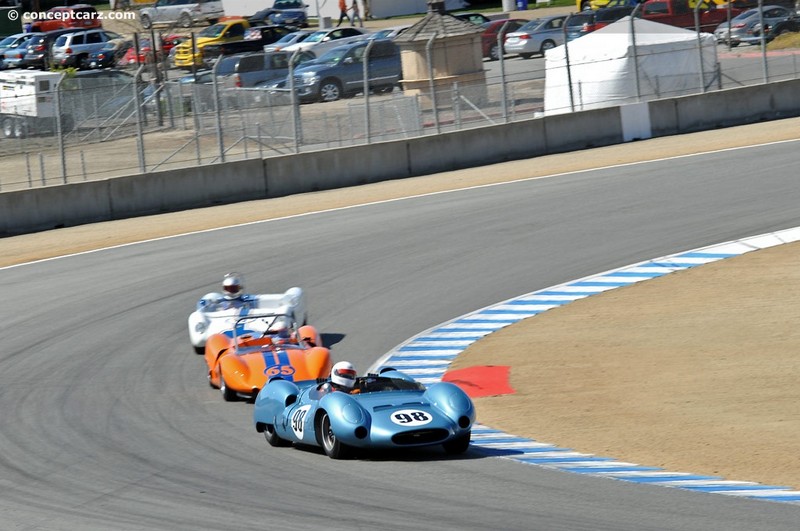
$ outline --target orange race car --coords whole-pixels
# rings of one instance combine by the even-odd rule
[[[208,367],[208,378],[211,386],[219,388],[226,402],[242,397],[253,400],[270,377],[279,376],[290,381],[312,380],[329,377],[332,365],[329,349],[322,346],[321,336],[313,326],[302,326],[298,328],[288,314],[252,314],[238,319],[233,329],[210,336],[206,342],[204,357]],[[255,331],[251,328],[267,331]]]

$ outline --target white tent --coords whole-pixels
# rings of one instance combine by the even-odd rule
[[[547,51],[545,57],[546,70],[544,108],[547,115],[612,106],[701,92],[711,86],[717,75],[716,39],[712,34],[696,32],[638,18],[627,17],[559,47]]]

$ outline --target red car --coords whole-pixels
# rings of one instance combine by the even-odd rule
[[[79,29],[98,28],[102,28],[102,22],[95,7],[87,4],[76,4],[71,6],[63,6],[54,7],[48,10],[49,18],[33,21],[31,29],[32,32],[46,32],[59,29],[74,28]]]
[[[504,42],[506,34],[517,30],[529,21],[524,19],[503,19],[499,20],[494,20],[480,24],[483,29],[482,38],[482,56],[491,60],[498,60],[500,57],[500,48],[498,45],[498,35],[502,30],[502,35],[500,38],[500,43]]]
[[[151,44],[149,39],[140,39],[139,44],[139,56],[137,61],[136,51],[134,47],[129,48],[118,65],[125,67],[138,64],[146,64],[152,62],[153,57]],[[170,51],[178,44],[187,39],[187,37],[180,35],[168,35],[162,38],[161,52],[157,58],[160,62],[163,58],[162,54],[169,55]]]

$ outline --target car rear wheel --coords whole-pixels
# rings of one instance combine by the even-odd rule
[[[500,50],[499,46],[495,43],[490,47],[488,56],[490,60],[494,61],[495,60],[499,60],[500,56]]]
[[[192,17],[185,13],[179,17],[177,24],[181,27],[184,28],[188,28],[192,27]]]
[[[540,51],[543,56],[547,50],[554,48],[556,46],[554,41],[548,39],[543,42]]]
[[[291,443],[277,435],[274,425],[268,424],[265,427],[264,432],[265,438],[268,444],[274,447],[280,447],[287,446]]]
[[[327,79],[322,81],[319,92],[320,100],[324,102],[336,101],[341,98],[342,94],[341,86],[337,80],[333,79]]]
[[[445,451],[449,454],[461,454],[467,451],[470,441],[471,433],[469,432],[459,437],[443,443],[443,447]]]
[[[12,138],[14,134],[14,124],[15,120],[11,117],[7,117],[3,119],[2,124],[3,136],[7,138]]]
[[[236,392],[229,388],[226,383],[221,369],[220,370],[219,378],[220,380],[219,388],[224,400],[227,401],[235,401],[237,397]]]
[[[141,14],[143,15],[140,15],[140,23],[143,29],[150,29],[152,26],[152,22],[149,16],[145,14]]]
[[[344,459],[348,457],[350,453],[350,448],[339,441],[332,429],[330,419],[326,411],[321,417],[319,422],[318,431],[320,435],[322,445],[326,455],[333,459]]]

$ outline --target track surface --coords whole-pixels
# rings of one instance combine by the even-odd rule
[[[796,226],[800,191],[796,185],[796,144],[784,144],[454,192],[174,238],[2,270],[0,283],[3,293],[0,365],[0,511],[3,529],[428,529],[648,530],[653,529],[797,529],[798,507],[737,499],[565,474],[471,453],[456,459],[439,452],[372,456],[364,460],[336,462],[314,451],[270,448],[251,426],[252,405],[226,402],[206,384],[202,359],[189,348],[185,320],[199,295],[213,289],[226,269],[243,270],[252,289],[277,292],[301,284],[309,294],[313,322],[327,333],[336,359],[349,359],[362,369],[404,339],[440,322],[512,296],[656,256],[736,238]]]

